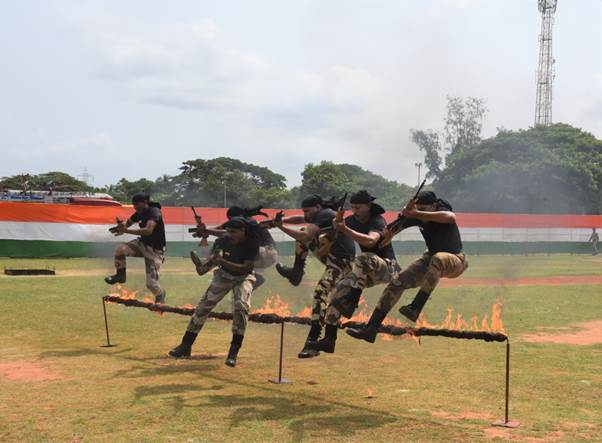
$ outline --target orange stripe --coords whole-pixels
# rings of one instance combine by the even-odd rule
[[[133,213],[133,208],[129,206],[116,207],[108,206],[87,206],[81,205],[5,202],[0,202],[0,221],[45,222],[86,224],[114,224],[116,216],[125,219]],[[602,215],[553,215],[457,213],[458,223],[461,227],[492,228],[580,228],[602,227]],[[175,224],[194,225],[194,217],[189,207],[164,207],[162,211],[166,224]],[[197,213],[202,216],[204,222],[210,225],[222,223],[225,219],[225,208],[197,208]],[[388,222],[397,218],[397,212],[389,211],[384,215]],[[300,215],[303,211],[296,210],[285,210],[285,215]],[[265,208],[265,212],[272,218],[277,210]],[[351,214],[348,210],[346,215]]]

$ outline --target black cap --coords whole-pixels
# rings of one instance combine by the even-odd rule
[[[138,193],[132,196],[132,203],[134,204],[144,202],[150,202],[150,195],[148,194],[142,193]]]
[[[355,204],[368,204],[376,200],[376,197],[372,196],[368,191],[364,190],[361,190],[351,195],[350,199],[350,203]]]
[[[322,197],[316,194],[309,196],[304,199],[301,204],[302,208],[312,207],[322,203],[323,201]]]
[[[222,225],[223,228],[238,229],[245,229],[247,225],[247,223],[245,219],[244,218],[239,216],[236,216],[231,218]]]
[[[226,214],[228,218],[236,217],[239,216],[243,216],[245,212],[244,208],[237,206],[233,206],[228,209]]]
[[[416,199],[416,203],[419,204],[428,205],[436,203],[438,200],[434,192],[430,191],[423,191],[418,194],[418,195]]]

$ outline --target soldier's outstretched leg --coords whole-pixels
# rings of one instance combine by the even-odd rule
[[[126,243],[122,243],[117,246],[114,253],[114,264],[116,271],[114,275],[105,277],[104,281],[111,285],[126,282],[126,256],[139,257],[143,257],[143,253],[140,240],[136,239]]]
[[[328,353],[334,353],[337,339],[338,326],[336,325],[327,324],[325,327],[325,336],[321,340],[315,341],[308,343],[308,347],[317,351],[322,351]]]
[[[402,306],[399,310],[400,313],[412,321],[416,321],[423,309],[431,294],[436,287],[441,277],[456,278],[462,274],[468,266],[466,259],[464,254],[453,254],[444,252],[440,252],[435,254],[431,257],[425,274],[420,285],[420,289],[412,302],[408,305]]]
[[[238,353],[241,347],[244,336],[239,334],[233,334],[232,339],[228,353],[227,359],[226,359],[225,363],[227,366],[234,367],[236,366],[237,358]]]
[[[223,277],[221,270],[217,270],[210,285],[200,300],[189,322],[186,332],[183,337],[181,344],[169,352],[170,356],[176,358],[189,357],[191,352],[191,348],[198,334],[201,330],[209,314],[213,309],[231,289],[235,282],[229,279]]]
[[[182,339],[180,344],[173,349],[169,351],[169,356],[176,358],[187,358],[191,356],[191,348],[198,335],[197,333],[186,331]]]
[[[277,272],[288,280],[294,286],[298,286],[302,279],[304,273],[304,269],[308,252],[308,248],[300,242],[295,242],[295,257],[293,267],[287,267],[278,262],[276,265]]]
[[[252,273],[242,278],[242,280],[238,279],[232,288],[232,310],[233,314],[232,333],[232,339],[225,365],[232,367],[236,366],[238,353],[241,347],[248,322],[248,316],[250,309],[251,295],[253,290],[253,286],[255,282],[255,277]]]

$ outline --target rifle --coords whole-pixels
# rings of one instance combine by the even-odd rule
[[[258,222],[258,224],[261,228],[272,229],[270,228],[275,228],[275,222],[282,220],[284,216],[284,212],[280,209],[275,215],[273,219],[265,220]]]
[[[328,227],[330,228],[325,228],[320,231],[321,233],[318,238],[318,247],[316,251],[316,256],[320,259],[325,259],[329,253],[338,235],[338,231],[332,227]],[[347,193],[345,193],[343,197],[337,202],[336,207],[338,208],[335,217],[335,221],[338,223],[342,222],[343,220],[345,210],[344,207],[347,197]]]
[[[384,234],[380,242],[380,247],[386,246],[390,244],[394,236],[398,234],[401,230],[402,225],[406,219],[406,217],[400,214],[399,214],[397,218],[386,226]],[[415,201],[426,182],[425,178],[418,188],[416,192],[410,201]]]
[[[110,233],[117,234],[118,232],[118,225],[123,224],[123,220],[119,219],[120,218],[116,217],[116,221],[117,225],[109,228],[110,229],[108,229]]]
[[[190,233],[195,233],[201,238],[200,245],[202,247],[208,247],[208,239],[207,241],[208,236],[205,231],[206,227],[202,220],[201,216],[197,214],[194,206],[191,206],[191,209],[194,215],[195,221],[197,222],[197,226],[193,228],[189,228],[188,231]]]

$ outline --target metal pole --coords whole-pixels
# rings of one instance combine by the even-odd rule
[[[509,421],[509,397],[510,375],[510,345],[509,340],[506,340],[506,361],[505,384],[505,409],[504,420],[499,420],[493,423],[494,426],[498,426],[510,428],[514,428],[519,426],[520,422],[516,421]]]
[[[107,344],[105,345],[100,346],[103,347],[113,347],[116,345],[112,345],[110,342],[109,332],[108,325],[106,309],[106,304],[104,296],[102,298],[102,302],[104,318],[106,335]]]
[[[282,377],[283,365],[283,357],[284,335],[284,322],[281,322],[280,346],[279,363],[279,371],[278,378],[269,379],[269,382],[277,384],[285,384],[292,383],[291,380]]]
[[[508,423],[509,419],[509,386],[510,354],[510,345],[509,340],[506,340],[506,374],[505,397],[505,423]]]
[[[282,380],[282,376],[283,356],[283,352],[284,332],[284,322],[282,322],[281,325],[280,346],[279,370],[279,374],[278,378],[280,384]]]

